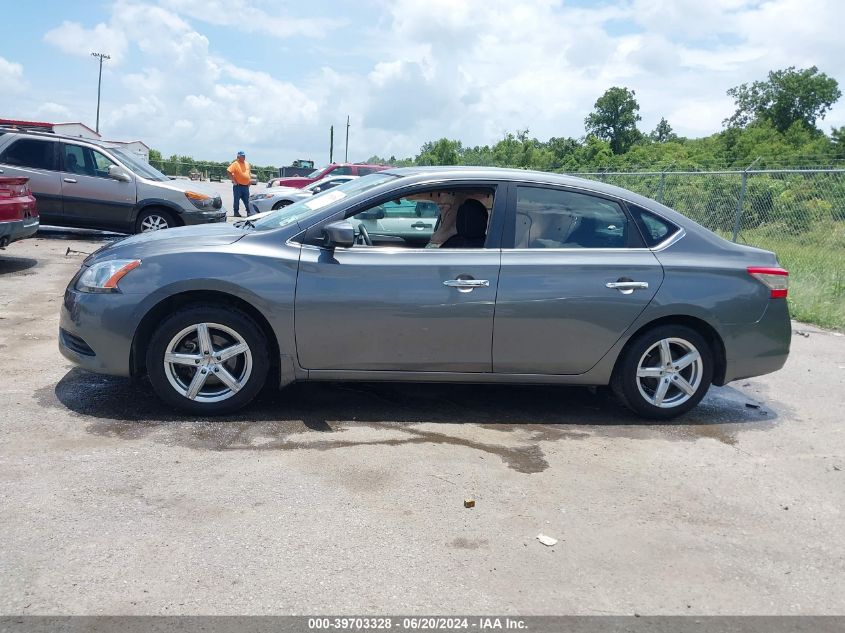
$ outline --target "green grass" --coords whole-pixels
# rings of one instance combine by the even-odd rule
[[[790,311],[794,319],[828,328],[845,330],[845,222],[826,222],[816,224],[811,230],[799,233],[792,233],[786,228],[763,227],[742,232],[742,238],[746,243],[775,252],[780,262],[790,273],[789,296]]]

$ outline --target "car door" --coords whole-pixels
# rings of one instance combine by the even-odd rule
[[[598,362],[649,304],[663,280],[663,269],[654,254],[642,244],[642,239],[622,203],[614,199],[587,192],[528,184],[513,184],[509,192],[508,217],[496,309],[493,349],[494,371],[502,373],[577,374],[586,372]]]
[[[29,178],[29,184],[37,203],[41,225],[57,224],[63,224],[63,214],[61,177],[57,169],[59,146],[58,142],[37,137],[21,137],[14,140],[0,155],[0,176],[17,176]]]
[[[108,175],[109,167],[115,163],[104,154],[87,146],[70,143],[63,143],[61,152],[62,164],[61,174],[65,222],[70,225],[97,229],[127,232],[133,232],[134,209],[136,201],[136,182],[133,174],[129,182],[117,180]]]
[[[500,263],[499,230],[489,228],[485,247],[472,249],[420,248],[397,241],[328,249],[308,243],[302,247],[296,294],[295,315],[297,350],[300,365],[308,370],[446,372],[492,372],[491,347],[496,292]],[[390,197],[356,211],[350,220],[356,228],[361,222],[360,218],[394,197]]]

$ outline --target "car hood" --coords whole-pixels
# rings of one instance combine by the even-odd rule
[[[224,246],[236,242],[247,234],[245,230],[230,224],[218,223],[173,228],[130,236],[107,245],[91,254],[85,261],[84,265],[90,265],[101,261],[113,259],[140,259],[150,255],[193,250],[204,247]]]
[[[276,181],[279,183],[276,187],[294,186],[294,188],[301,188],[302,183],[308,184],[314,181],[314,179],[306,177],[286,177],[288,178],[283,178]]]
[[[267,188],[257,193],[262,193],[274,195],[282,195],[296,193],[302,193],[302,189],[288,186],[276,186],[271,188]]]
[[[165,188],[180,192],[191,191],[207,195],[213,198],[220,197],[220,194],[213,189],[196,181],[186,180],[178,180],[156,181],[156,185]]]

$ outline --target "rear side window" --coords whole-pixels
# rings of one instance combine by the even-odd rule
[[[561,190],[519,186],[517,190],[516,221],[514,248],[623,248],[627,246],[628,219],[621,207],[615,202],[592,195]]]
[[[647,248],[655,247],[673,235],[679,230],[678,226],[660,217],[653,213],[635,205],[628,204],[629,210],[633,216],[641,233]]]
[[[360,167],[360,165],[357,169],[357,174],[360,176],[369,175],[367,174],[373,173],[378,170],[374,169],[376,168],[368,167]]]
[[[32,139],[19,139],[6,149],[0,157],[0,163],[17,166],[48,170],[55,170],[55,142]]]

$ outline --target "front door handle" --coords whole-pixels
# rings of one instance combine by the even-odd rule
[[[641,289],[648,289],[649,285],[648,282],[625,280],[620,280],[615,282],[608,282],[605,284],[607,288],[619,290],[622,294],[631,294],[634,290]]]
[[[489,280],[469,279],[457,278],[457,279],[443,281],[443,285],[449,287],[457,288],[459,292],[470,292],[476,288],[487,287],[491,286]]]
[[[77,180],[72,178],[63,178],[63,182],[68,183],[77,183]]]
[[[413,224],[411,224],[411,227],[415,229],[422,230],[426,228],[431,228],[432,225],[430,223],[428,224],[421,222],[417,222]]]

